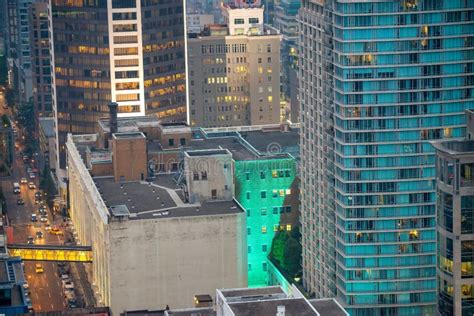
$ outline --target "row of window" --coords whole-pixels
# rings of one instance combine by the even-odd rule
[[[272,197],[276,198],[277,197],[284,197],[288,195],[291,195],[291,189],[279,189],[281,190],[274,189],[276,190],[272,190]],[[260,193],[260,197],[263,198],[267,198],[267,191],[261,191]],[[246,192],[246,198],[249,199],[250,199],[250,191]]]
[[[271,172],[272,178],[284,178],[291,177],[291,170],[289,169],[285,169],[287,170],[272,170]],[[266,177],[266,173],[265,171],[261,171],[260,174],[260,179],[265,179]],[[250,180],[250,172],[246,172],[246,180]]]
[[[284,231],[291,231],[292,229],[292,225],[290,224],[282,225],[276,224],[274,225],[273,226],[273,232]],[[265,225],[263,226],[261,226],[261,232],[262,234],[266,234],[267,232],[267,226]],[[251,227],[247,227],[247,235],[251,235]]]
[[[276,206],[272,208],[272,212],[273,214],[277,214],[290,213],[292,209],[290,205],[287,205],[279,207]],[[265,216],[267,215],[267,208],[261,208],[260,211],[260,215]],[[250,217],[251,215],[251,210],[249,209],[247,209],[247,216]]]

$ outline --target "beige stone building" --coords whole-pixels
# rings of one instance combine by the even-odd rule
[[[153,121],[145,120],[136,125],[119,124],[118,130],[131,129],[135,131],[107,134],[108,127],[97,134],[68,136],[67,144],[70,214],[82,245],[91,245],[93,253],[92,282],[98,305],[110,307],[115,316],[126,310],[145,309],[185,308],[193,307],[195,295],[213,293],[218,288],[247,286],[247,265],[246,216],[241,206],[233,197],[233,184],[230,154],[224,151],[211,150],[188,154],[192,159],[185,161],[184,169],[192,173],[185,184],[177,182],[172,174],[162,174],[152,179],[147,178],[148,165],[146,138],[143,132],[134,130],[134,126],[152,132]],[[207,170],[195,161],[201,156],[215,156],[216,165]],[[174,139],[173,126],[169,132],[163,126],[159,136]],[[190,196],[199,196],[194,201],[190,201]],[[106,149],[104,135],[108,140]],[[199,171],[199,177],[192,176]]]
[[[276,124],[280,123],[280,47],[281,35],[269,29],[265,29],[263,23],[263,7],[235,8],[224,6],[223,11],[227,24],[210,26],[198,35],[194,34],[188,36],[187,46],[188,60],[188,121],[191,126],[218,127]]]

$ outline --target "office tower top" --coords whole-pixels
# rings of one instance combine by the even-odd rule
[[[461,0],[413,0],[363,1],[329,0],[325,1],[303,0],[299,15],[299,89],[301,133],[301,209],[304,287],[317,296],[330,296],[333,292],[351,315],[435,315],[436,289],[435,153],[430,141],[435,139],[461,137],[465,134],[464,109],[474,107],[472,38],[474,2]]]
[[[64,150],[63,146],[66,133],[93,133],[98,119],[108,115],[108,102],[113,101],[119,103],[118,116],[139,116],[147,114],[154,114],[163,119],[171,120],[185,118],[185,95],[184,26],[183,1],[142,1],[138,0],[122,1],[102,1],[74,2],[55,0],[52,4],[52,20],[54,40],[55,92],[55,107],[59,135],[60,151]]]
[[[228,27],[229,35],[238,35],[247,34],[251,35],[262,34],[264,30],[263,25],[263,16],[264,10],[263,6],[257,5],[248,5],[237,4],[233,5],[223,4],[222,7],[222,14],[224,18],[224,23],[226,23]]]

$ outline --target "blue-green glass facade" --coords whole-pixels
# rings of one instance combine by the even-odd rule
[[[465,132],[464,109],[474,107],[474,65],[474,0],[427,0],[353,1],[333,0],[323,5],[318,13],[326,16],[331,13],[331,41],[324,42],[326,46],[325,56],[331,56],[334,67],[322,70],[331,73],[332,121],[333,153],[333,177],[334,191],[331,199],[334,210],[334,250],[336,295],[352,315],[434,315],[436,303],[436,272],[435,161],[434,149],[429,142],[435,139],[463,137]]]

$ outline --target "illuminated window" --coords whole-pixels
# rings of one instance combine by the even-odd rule
[[[268,101],[268,102],[272,102],[273,100],[273,96],[269,96],[267,97]]]
[[[276,170],[272,170],[272,176],[273,178],[277,178],[278,176],[278,171]]]
[[[278,197],[278,190],[273,190],[272,194],[273,192],[272,196],[274,197]]]
[[[291,189],[286,189],[286,195],[290,195],[291,193]]]
[[[261,74],[263,73],[263,67],[259,66],[258,69],[258,73]]]
[[[452,128],[444,128],[444,133],[443,133],[445,138],[451,138],[452,136]]]
[[[277,224],[273,226],[273,231],[276,232],[279,230],[279,225]]]
[[[266,226],[262,226],[261,228],[261,232],[264,234],[266,234],[267,230],[267,227]]]
[[[279,193],[280,197],[284,197],[285,195],[285,190],[281,189],[283,190],[279,190]]]
[[[291,224],[287,224],[286,226],[286,230],[289,231],[293,230],[292,229],[292,225]]]

